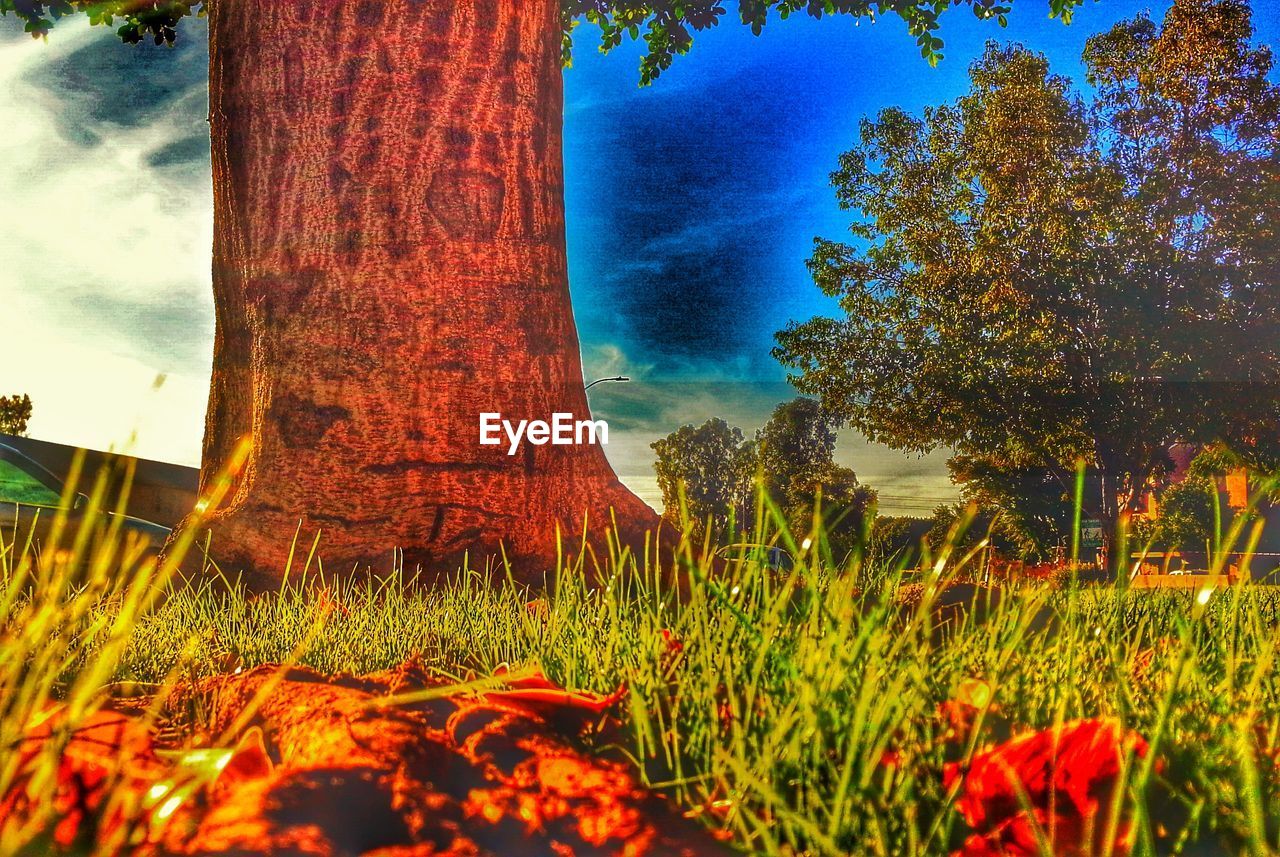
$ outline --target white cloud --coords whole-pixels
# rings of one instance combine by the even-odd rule
[[[0,393],[28,393],[35,403],[30,432],[34,437],[96,448],[129,448],[138,455],[189,464],[198,463],[212,346],[212,302],[210,284],[212,197],[208,175],[149,166],[148,156],[192,134],[190,103],[137,126],[95,127],[80,100],[43,83],[46,71],[95,39],[113,39],[109,31],[78,21],[61,24],[47,43],[24,40],[0,42],[0,112],[6,129],[0,137],[0,218],[6,225],[0,252],[0,306],[4,306],[0,351]],[[158,391],[152,385],[160,373],[168,377]],[[67,134],[79,122],[85,134]]]

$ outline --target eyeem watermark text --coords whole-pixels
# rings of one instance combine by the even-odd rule
[[[508,446],[508,456],[515,456],[522,441],[538,446],[547,445],[583,445],[608,444],[608,425],[605,420],[575,420],[572,413],[554,413],[549,423],[541,420],[522,420],[517,423],[502,419],[500,413],[481,413],[480,418],[480,445],[485,446],[499,446],[505,442]]]

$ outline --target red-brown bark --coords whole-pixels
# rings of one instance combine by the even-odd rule
[[[479,446],[479,413],[498,412],[508,419],[548,419],[555,411],[588,417],[578,345],[568,290],[563,209],[561,31],[558,0],[218,0],[210,9],[210,86],[215,204],[214,284],[217,330],[202,472],[209,481],[242,436],[252,437],[252,452],[229,506],[213,517],[213,553],[227,572],[249,569],[252,580],[279,577],[299,520],[303,550],[320,530],[326,569],[344,571],[359,563],[386,569],[398,547],[407,567],[454,564],[466,550],[474,560],[504,544],[509,554],[543,564],[554,555],[554,524],[578,533],[584,514],[603,524],[611,508],[634,531],[657,521],[651,510],[620,485],[599,446],[530,446],[511,458],[505,447]]]

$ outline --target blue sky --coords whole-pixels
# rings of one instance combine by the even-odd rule
[[[1144,10],[1159,18],[1165,5],[1107,0],[1080,7],[1070,27],[1049,19],[1045,2],[1018,0],[1005,31],[958,8],[942,16],[946,59],[931,69],[896,18],[858,25],[844,18],[774,22],[758,38],[734,22],[699,35],[694,49],[650,88],[637,87],[638,46],[628,45],[602,57],[583,27],[574,66],[566,72],[566,189],[571,281],[587,376],[629,374],[630,385],[601,385],[591,392],[593,407],[613,425],[609,455],[623,479],[651,503],[657,500],[648,443],[683,424],[721,415],[751,433],[790,392],[769,351],[774,333],[788,322],[835,311],[809,280],[804,264],[815,236],[840,237],[849,220],[836,206],[827,176],[856,136],[858,120],[892,104],[912,110],[958,97],[966,87],[966,68],[989,38],[1018,41],[1048,54],[1056,71],[1081,80],[1080,52],[1087,37]],[[209,254],[212,231],[207,145],[204,29],[191,21],[177,49],[122,46],[105,30],[64,24],[45,45],[25,38],[11,20],[0,20],[0,216],[9,226],[0,253],[0,298],[10,332],[0,340],[0,392],[29,391],[36,403],[32,435],[102,448],[131,446],[138,454],[186,463],[197,462],[212,339]],[[920,459],[873,446],[846,431],[837,456],[884,493],[886,511],[925,513],[936,500],[951,496],[942,452]],[[1280,31],[1280,0],[1254,0],[1257,39],[1275,45]]]

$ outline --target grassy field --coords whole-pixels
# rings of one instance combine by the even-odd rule
[[[745,852],[770,854],[1275,853],[1280,849],[1279,690],[1275,658],[1280,594],[1245,584],[1213,592],[1133,592],[1114,587],[1006,587],[1001,599],[964,612],[940,628],[938,603],[982,558],[941,553],[913,584],[916,599],[901,599],[902,575],[875,560],[835,567],[824,561],[820,533],[805,551],[763,511],[756,538],[785,544],[800,561],[783,577],[749,561],[715,572],[685,552],[681,597],[628,553],[600,558],[595,587],[583,583],[582,567],[567,568],[552,591],[530,591],[494,574],[464,573],[431,587],[323,581],[299,564],[280,592],[254,597],[212,586],[176,586],[172,566],[156,567],[108,533],[64,533],[57,559],[34,568],[21,538],[5,534],[0,565],[0,796],[22,777],[21,736],[49,698],[66,701],[74,719],[87,717],[115,694],[157,690],[188,678],[263,664],[295,662],[330,673],[374,671],[414,658],[460,681],[491,674],[500,665],[538,665],[562,687],[607,693],[624,684],[629,692],[616,710],[620,724],[596,750],[629,758],[648,783],[672,796],[691,816],[729,833]],[[6,852],[55,820],[53,809],[20,831],[5,830]],[[35,764],[56,767],[54,746]]]

